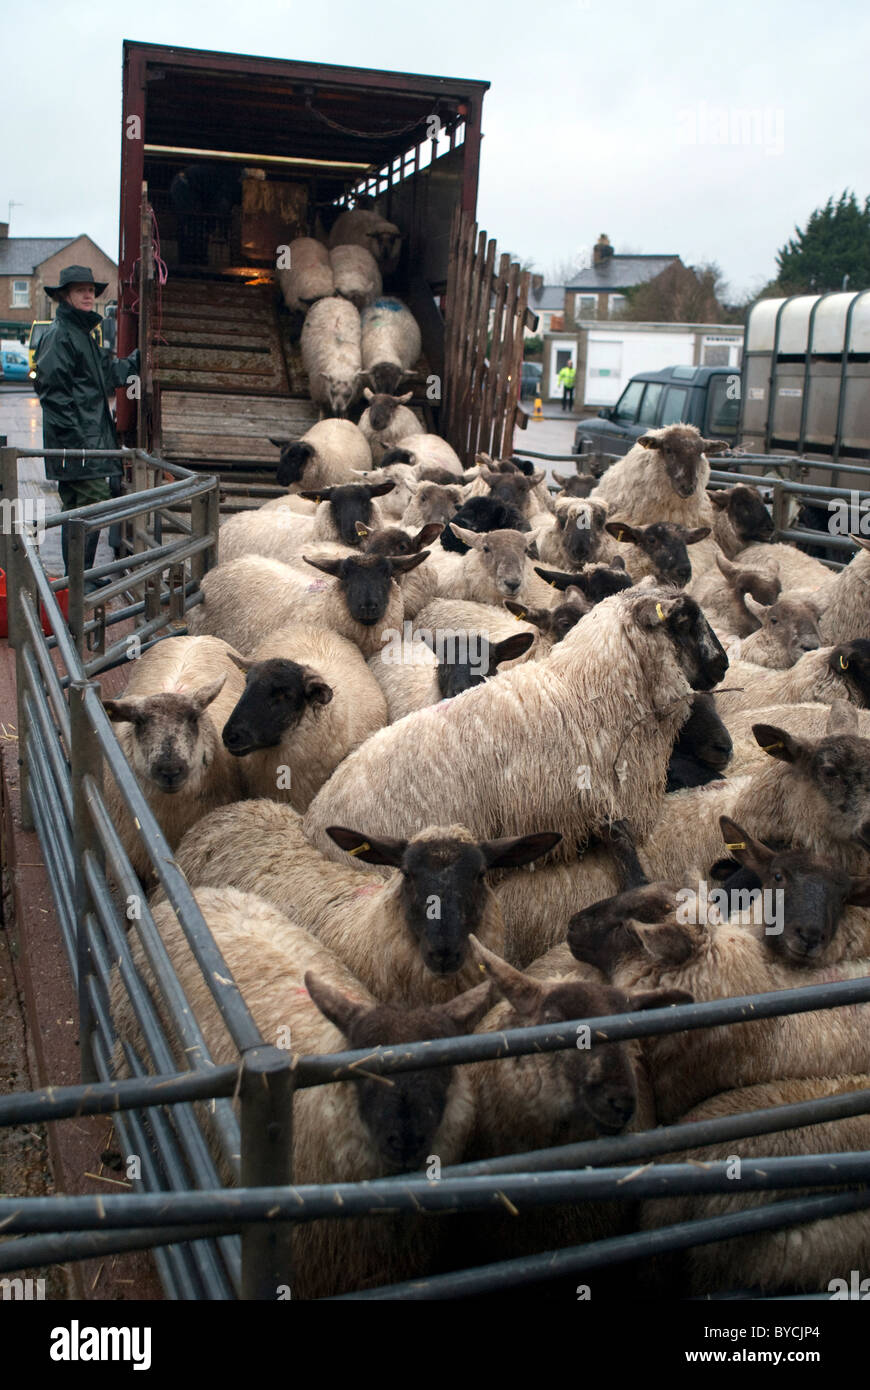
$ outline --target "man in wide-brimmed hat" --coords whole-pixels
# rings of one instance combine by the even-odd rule
[[[39,342],[36,352],[36,390],[43,408],[43,447],[70,450],[66,458],[45,459],[46,477],[58,482],[63,511],[105,500],[120,492],[121,466],[119,459],[83,459],[81,451],[113,449],[119,447],[108,395],[139,372],[139,349],[125,359],[117,360],[109,350],[99,347],[91,334],[103,320],[95,310],[95,298],[106,290],[108,282],[96,282],[91,268],[75,265],[62,268],[57,285],[44,287],[47,294],[57,302],[56,317]],[[93,566],[99,535],[96,530],[87,536],[85,568]],[[68,573],[68,526],[61,527],[63,559]]]

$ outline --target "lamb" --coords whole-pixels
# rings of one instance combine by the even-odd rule
[[[393,453],[393,446],[399,441],[424,433],[424,427],[414,412],[407,406],[414,396],[412,390],[399,397],[384,391],[377,393],[364,386],[363,395],[369,403],[360,419],[359,426],[368,441],[374,466],[382,466],[385,452]],[[402,457],[390,459],[395,462],[408,462],[403,450]]]
[[[348,301],[337,297],[318,301],[308,313],[301,333],[301,351],[312,401],[334,417],[346,417],[359,394],[363,379],[361,351],[361,323],[359,311]]]
[[[687,527],[714,526],[713,508],[706,491],[710,470],[708,456],[729,449],[727,441],[703,438],[693,425],[673,424],[662,429],[649,431],[640,437],[626,455],[606,471],[591,497],[607,506],[611,517],[642,525],[652,518],[670,521]]]
[[[596,606],[543,661],[521,665],[462,697],[421,711],[377,733],[341,764],[308,810],[305,830],[315,844],[326,849],[326,826],[361,818],[376,834],[403,834],[437,816],[467,823],[474,834],[524,834],[546,824],[564,836],[563,858],[573,857],[577,843],[605,820],[631,814],[640,839],[655,825],[663,797],[666,769],[676,732],[686,717],[686,697],[692,689],[711,689],[727,669],[723,651],[691,598],[644,583]],[[663,711],[655,722],[641,719],[651,710]],[[591,785],[578,797],[578,776]]]
[[[390,723],[394,723],[409,713],[457,696],[496,675],[499,664],[517,660],[533,645],[534,637],[529,633],[513,633],[499,643],[491,643],[486,636],[476,633],[424,629],[424,637],[418,628],[411,641],[400,641],[397,634],[393,642],[369,659],[368,665],[387,702]]]
[[[235,890],[202,888],[195,895],[209,927],[266,1043],[289,1037],[296,1053],[313,1055],[448,1036],[470,1030],[488,1006],[489,987],[486,983],[440,1005],[382,1006],[327,948],[263,900]],[[387,1086],[378,1077],[295,1091],[293,1102],[293,1181],[300,1184],[358,1181],[421,1168],[428,1154],[436,1151],[445,1163],[460,1159],[473,1116],[470,1082],[461,1067],[394,1075]],[[304,1222],[295,1227],[293,1295],[303,1299],[323,1297],[427,1271],[431,1233],[426,1223],[381,1215],[365,1220]],[[172,910],[166,904],[154,911],[155,920],[216,1065],[236,1063],[239,1056]],[[144,1054],[139,1027],[116,973],[111,990],[119,1036]],[[133,954],[147,980],[151,975],[138,943]],[[178,1066],[190,1066],[189,1058],[181,1053]]]
[[[727,488],[707,488],[707,494],[714,509],[713,537],[721,551],[728,560],[733,560],[751,541],[770,542],[775,530],[773,522],[757,488],[748,484],[740,484]]]
[[[404,609],[397,577],[415,568],[428,557],[428,550],[416,555],[398,557],[364,556],[307,561],[329,578],[307,577],[292,566],[262,556],[243,556],[206,574],[202,582],[204,601],[192,612],[189,626],[199,634],[226,635],[237,651],[249,656],[269,633],[289,622],[302,622],[332,629],[356,644],[366,657],[380,648],[383,630],[401,628]]]
[[[819,971],[772,960],[763,939],[728,924],[684,921],[693,913],[675,907],[674,895],[664,884],[650,884],[577,914],[569,925],[568,944],[577,958],[600,969],[614,986],[627,991],[656,989],[661,986],[688,991],[698,1002],[862,977],[870,971],[870,960],[852,962]],[[814,1013],[803,1013],[648,1038],[642,1044],[653,1082],[659,1123],[671,1123],[701,1101],[728,1089],[794,1076],[826,1076],[870,1070],[870,1045],[867,1028],[870,1005],[852,1005],[825,1011],[822,1026]]]
[[[870,708],[870,640],[860,639],[854,642],[808,651],[791,667],[784,670],[761,667],[744,660],[733,660],[729,666],[728,691],[717,692],[717,704],[725,720],[734,712],[777,703],[830,703],[837,699],[845,698],[862,708]]]
[[[690,529],[670,522],[657,522],[644,526],[632,526],[624,522],[607,522],[605,530],[621,544],[627,544],[626,569],[635,581],[651,573],[661,583],[671,583],[679,587],[687,585],[691,580],[693,569],[687,546],[696,546],[710,535],[710,528],[705,526]]]
[[[458,481],[462,479],[463,470],[461,461],[452,447],[441,436],[430,433],[418,433],[416,430],[399,440],[388,450],[390,457],[382,460],[382,466],[386,467],[395,462],[406,463],[417,469],[420,474],[427,469],[439,469],[445,471]]]
[[[336,294],[349,300],[360,311],[380,296],[383,288],[381,275],[376,259],[366,247],[347,244],[335,245],[328,255],[328,262],[332,272]]]
[[[781,590],[780,580],[775,576],[763,570],[734,565],[723,556],[717,555],[714,568],[692,579],[687,590],[697,601],[711,622],[730,634],[743,637],[759,629],[760,621],[746,606],[745,599],[748,594],[758,603],[770,605],[779,597]]]
[[[331,296],[336,292],[328,251],[319,241],[308,237],[298,237],[289,243],[289,267],[277,269],[277,278],[287,309],[304,314],[319,300]]]
[[[232,656],[235,663],[246,675],[245,689],[223,727],[223,746],[238,760],[246,796],[285,799],[298,811],[303,811],[343,758],[388,721],[386,701],[356,646],[332,631],[300,624],[290,624],[273,631],[248,658]]]
[[[243,689],[243,680],[233,662],[233,649],[213,636],[181,637],[165,639],[136,660],[123,698],[102,702],[111,722],[124,726],[117,730],[118,740],[140,787],[169,844],[173,850],[192,821],[211,809],[236,800],[243,794],[239,769],[221,743],[220,733]],[[108,770],[103,783],[107,808],[135,871],[142,877],[148,873],[151,862]]]
[[[345,419],[328,419],[315,423],[297,442],[274,437],[270,440],[280,448],[281,454],[276,480],[283,486],[294,488],[297,493],[304,487],[308,490],[354,482],[357,472],[368,472],[372,467],[371,451],[368,443],[358,426]]]
[[[870,1264],[870,1211],[864,1210],[802,1224],[795,1230],[759,1231],[752,1235],[689,1248],[672,1263],[656,1259],[653,1267],[658,1285],[664,1281],[676,1297],[701,1297],[742,1287],[764,1294],[818,1291],[836,1297],[830,1290],[843,1285],[850,1270],[866,1270]],[[870,1147],[870,1116],[861,1114],[756,1136],[734,1139],[662,1157],[659,1162],[686,1162],[700,1164],[733,1159],[769,1158],[864,1151]],[[681,1119],[689,1124],[870,1088],[870,1074],[780,1079],[724,1093],[697,1105]],[[753,1208],[777,1199],[777,1194],[760,1191],[731,1195],[727,1193],[658,1199],[642,1204],[640,1226],[645,1231],[676,1223],[706,1219]],[[791,1189],[778,1198],[802,1196],[802,1191]]]
[[[783,597],[769,605],[759,604],[748,594],[743,598],[746,608],[762,625],[757,631],[744,638],[735,638],[725,644],[730,660],[738,659],[771,669],[789,669],[806,652],[818,650],[822,643],[815,609],[807,603]]]
[[[341,213],[333,226],[329,236],[329,249],[344,245],[356,245],[364,247],[371,253],[384,277],[393,273],[398,266],[402,244],[402,234],[398,227],[382,218],[374,209],[355,208]]]
[[[503,944],[503,919],[485,877],[491,870],[528,863],[552,848],[560,837],[551,833],[479,842],[462,826],[429,826],[407,840],[381,840],[343,827],[330,827],[334,842],[356,852],[349,868],[329,861],[314,848],[303,833],[301,818],[289,806],[268,800],[244,801],[204,820],[179,846],[176,859],[191,885],[228,886],[258,895],[284,910],[334,952],[359,979],[388,1003],[442,1003],[480,981],[480,970],[468,952],[468,934],[472,932],[498,952]],[[381,867],[378,873],[360,872],[356,860]],[[437,900],[440,917],[431,911]]]
[[[420,329],[412,313],[402,301],[394,297],[384,295],[363,311],[361,318],[361,348],[363,369],[376,392],[394,394],[400,383],[413,371],[422,350]]]
[[[458,526],[452,521],[449,528],[469,547],[469,553],[461,558],[461,564],[448,582],[452,597],[499,605],[505,597],[537,607],[551,606],[552,594],[548,587],[536,574],[529,557],[536,552],[527,536],[512,530],[499,530],[479,534]]]

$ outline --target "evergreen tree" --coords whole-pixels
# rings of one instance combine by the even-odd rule
[[[870,196],[861,206],[852,191],[844,190],[837,201],[830,197],[825,205],[811,213],[804,230],[795,227],[796,236],[778,251],[776,259],[778,272],[774,286],[780,294],[819,293],[843,289],[844,277],[848,276],[847,289],[854,291],[870,287]]]

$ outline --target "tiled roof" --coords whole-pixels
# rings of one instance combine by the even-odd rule
[[[548,311],[560,311],[564,308],[565,286],[543,286],[540,291],[530,290],[529,305],[533,312]]]
[[[567,285],[567,290],[617,291],[643,283],[653,278],[679,259],[678,255],[615,255],[603,261],[598,265],[579,272]]]
[[[16,275],[29,276],[44,261],[75,241],[77,237],[45,238],[8,237],[0,239],[0,275]]]

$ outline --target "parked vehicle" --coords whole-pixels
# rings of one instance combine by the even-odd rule
[[[580,421],[577,425],[572,452],[602,451],[614,455],[624,455],[646,430],[678,422],[695,424],[706,437],[724,438],[736,443],[740,408],[740,373],[728,367],[708,367],[675,366],[634,376],[627,384],[615,406],[602,408],[597,417]]]
[[[51,320],[34,321],[31,326],[27,347],[28,351],[29,375],[31,379],[35,379],[36,373],[35,369],[36,349],[41,338],[50,325]]]
[[[521,378],[521,389],[520,393],[521,399],[534,397],[539,393],[543,375],[543,368],[540,364],[524,361],[522,365]]]
[[[0,345],[0,379],[9,381],[14,380],[27,380],[29,371],[27,346],[15,340],[1,340]]]

